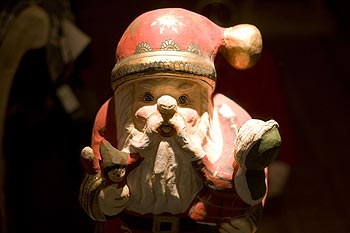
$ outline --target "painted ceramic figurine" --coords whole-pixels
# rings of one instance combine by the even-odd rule
[[[261,35],[256,27],[246,24],[225,28],[220,27],[201,15],[183,9],[172,8],[150,11],[136,18],[127,29],[118,44],[116,54],[116,64],[112,72],[112,87],[115,93],[101,108],[97,114],[92,135],[92,145],[82,150],[81,157],[86,169],[87,175],[81,185],[80,201],[83,208],[92,219],[104,222],[104,233],[122,232],[256,232],[267,191],[266,182],[267,166],[276,158],[281,142],[278,130],[278,125],[274,120],[264,121],[251,118],[247,112],[235,102],[220,94],[213,95],[216,82],[216,74],[214,62],[217,53],[221,53],[231,65],[238,69],[246,69],[254,65],[262,49]]]

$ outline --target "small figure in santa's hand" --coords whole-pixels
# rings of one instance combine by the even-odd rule
[[[217,52],[223,54],[229,63],[237,69],[246,69],[254,65],[262,49],[261,35],[257,28],[251,25],[243,24],[228,28],[221,28],[203,16],[183,9],[169,8],[147,12],[135,19],[125,32],[118,45],[116,55],[117,61],[112,73],[112,87],[115,93],[101,108],[97,114],[93,131],[91,147],[83,148],[82,158],[87,174],[81,186],[80,201],[84,209],[92,219],[104,222],[104,232],[236,232],[256,232],[267,192],[266,182],[267,166],[276,158],[281,142],[277,122],[273,120],[265,121],[251,118],[247,112],[235,102],[220,94],[213,94],[217,82],[214,62]]]

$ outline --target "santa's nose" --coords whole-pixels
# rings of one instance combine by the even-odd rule
[[[175,113],[177,105],[177,103],[176,99],[168,95],[164,95],[159,98],[158,97],[157,104],[157,108],[159,112],[163,115],[172,115]]]

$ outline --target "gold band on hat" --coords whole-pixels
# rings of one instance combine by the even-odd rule
[[[185,77],[198,79],[206,82],[214,88],[216,80],[216,73],[214,64],[209,58],[187,51],[163,51],[156,51],[133,54],[117,62],[112,71],[112,86],[113,90],[125,82],[136,79],[138,77],[130,77],[138,73],[139,77],[143,74],[149,74],[162,72],[163,73],[179,75]]]

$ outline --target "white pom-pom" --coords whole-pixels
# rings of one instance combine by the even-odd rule
[[[224,32],[224,43],[222,49],[222,53],[226,59],[234,68],[242,70],[252,67],[256,62],[260,56],[262,49],[262,38],[259,30],[255,26],[248,24],[240,24],[233,27],[226,28]]]
[[[81,152],[82,159],[83,157],[86,160],[90,160],[91,162],[94,158],[94,154],[93,151],[91,147],[84,147]]]

